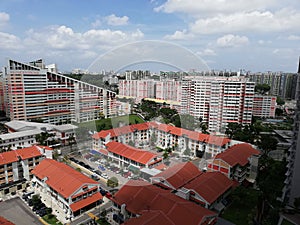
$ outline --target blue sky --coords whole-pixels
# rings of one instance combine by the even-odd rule
[[[98,57],[113,49],[135,42],[141,42],[149,40],[156,40],[170,43],[187,49],[205,61],[209,68],[219,70],[236,70],[243,69],[255,72],[275,71],[296,72],[300,51],[300,0],[294,0],[212,0],[127,0],[53,0],[49,1],[35,0],[0,0],[0,53],[1,65],[5,65],[7,57],[26,62],[43,57],[47,64],[56,63],[61,71],[69,71],[75,68],[87,69]],[[179,58],[182,62],[190,58],[183,55],[175,54],[170,50],[170,58]],[[130,57],[134,54],[134,49],[127,54],[121,54]]]

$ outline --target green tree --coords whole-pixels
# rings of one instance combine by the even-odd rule
[[[112,177],[108,179],[107,182],[107,186],[110,187],[117,187],[118,185],[118,179],[116,177]]]
[[[268,155],[270,151],[275,150],[276,150],[278,142],[279,141],[275,138],[269,135],[261,135],[260,139],[257,144],[258,147],[262,150],[263,156]]]
[[[195,120],[194,116],[187,114],[181,114],[180,117],[181,123],[181,127],[186,129],[193,130],[197,127],[199,126],[198,121]]]
[[[281,98],[278,96],[277,95],[276,102],[277,104],[281,106],[285,104],[285,101]]]
[[[255,92],[257,92],[261,94],[264,94],[268,92],[271,88],[268,84],[257,84],[255,87]]]

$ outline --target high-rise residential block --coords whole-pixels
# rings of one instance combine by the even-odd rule
[[[23,63],[12,60],[8,60],[8,65],[4,70],[4,106],[8,117],[12,120],[24,120],[28,121],[41,120],[45,122],[54,124],[69,123],[72,121],[80,122],[98,119],[104,116],[107,117],[115,114],[116,93],[87,83],[76,80],[52,71],[56,71],[53,66],[49,69],[45,66],[42,60],[35,61],[28,64]]]

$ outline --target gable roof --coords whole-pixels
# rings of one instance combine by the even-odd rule
[[[122,156],[124,157],[140,163],[142,164],[146,164],[153,159],[158,156],[157,154],[147,151],[136,148],[133,147],[119,142],[113,141],[112,141],[106,144],[106,146],[108,151]]]
[[[32,147],[22,148],[24,149],[13,150],[6,152],[0,153],[0,165],[8,164],[11,163],[19,161],[19,157],[22,161],[23,160],[40,156],[42,156],[42,154],[39,150],[37,146],[30,146]]]
[[[166,181],[174,187],[174,189],[177,189],[183,186],[189,182],[202,174],[202,173],[193,163],[189,162],[185,162],[183,163],[179,163],[154,176],[152,177],[155,178],[161,178]]]
[[[39,163],[31,172],[40,179],[46,178],[45,183],[61,195],[66,198],[70,197],[74,192],[84,185],[89,184],[97,184],[99,183],[77,171],[69,166],[63,163],[61,163],[51,159],[45,159]]]
[[[163,214],[164,221],[169,221],[171,222],[166,224],[176,224],[180,225],[185,224],[194,225],[203,223],[207,217],[215,217],[216,213],[202,207],[177,196],[173,194],[166,190],[163,190],[145,181],[130,180],[113,196],[112,201],[116,202],[119,205],[126,204],[126,210],[136,214],[142,215],[150,211],[157,211]],[[150,217],[157,222],[157,218],[153,218],[154,214],[145,216]],[[152,223],[155,224],[160,224],[158,223]]]
[[[215,159],[221,159],[227,163],[231,166],[239,165],[244,166],[248,163],[248,158],[253,155],[259,155],[260,153],[261,152],[255,149],[249,144],[245,143],[240,143],[242,144],[237,144],[232,146],[223,152],[216,155]]]
[[[210,204],[214,202],[216,200],[229,189],[233,186],[233,181],[232,181],[227,177],[220,172],[206,172],[196,178],[185,185],[184,188],[191,190],[193,190],[197,193]]]

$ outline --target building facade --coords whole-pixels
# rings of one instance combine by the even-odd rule
[[[93,150],[100,150],[106,148],[106,144],[112,141],[120,142],[125,144],[132,143],[137,147],[142,147],[145,145],[151,145],[163,149],[170,148],[181,155],[204,157],[208,159],[226,150],[230,146],[231,140],[225,137],[221,137],[188,130],[169,125],[156,122],[147,122],[142,124],[138,124],[115,128],[108,130],[103,130],[93,135]]]
[[[99,192],[100,188],[100,184],[92,179],[86,176],[67,165],[56,161],[51,159],[45,159],[37,166],[36,166],[32,172],[33,176],[32,183],[34,187],[34,191],[40,194],[42,199],[50,198],[51,204],[56,204],[59,208],[61,212],[65,214],[66,218],[73,218],[102,203],[102,196]]]
[[[217,154],[215,158],[208,161],[207,171],[209,172],[216,171],[220,172],[227,176],[227,177],[240,183],[246,180],[252,183],[255,182],[256,176],[257,176],[258,162],[260,151],[254,149],[251,145],[246,143],[240,144],[235,144],[225,151],[221,153]]]
[[[207,123],[209,132],[224,132],[228,123],[233,122],[244,124],[251,124],[254,95],[254,91],[255,83],[242,76],[238,77],[195,76],[185,76],[179,80],[175,79],[166,79],[158,81],[154,80],[123,80],[119,82],[120,96],[130,96],[136,98],[136,102],[140,102],[142,98],[152,99],[166,102],[164,103],[172,105],[172,102],[177,102],[176,107],[174,103],[174,106],[180,114],[188,114],[193,116],[197,119],[201,118],[202,122]],[[145,86],[147,86],[147,92],[143,91]]]
[[[44,159],[43,150],[40,146],[33,146],[31,147],[21,149],[8,151],[6,152],[0,153],[0,197],[8,194],[25,188],[27,181],[31,180],[33,176],[31,172],[34,168],[36,166]]]
[[[294,119],[294,127],[293,131],[292,144],[288,152],[287,162],[288,162],[285,182],[285,186],[283,190],[283,194],[282,199],[283,201],[287,202],[288,205],[294,206],[294,202],[296,198],[300,198],[300,131],[299,133],[300,125],[300,70],[300,60],[299,58],[298,76],[297,83],[296,100],[297,102],[296,107],[296,111]]]
[[[47,69],[42,60],[35,61],[28,64],[23,63],[12,60],[8,60],[8,66],[4,68],[5,88],[4,104],[6,111],[6,115],[12,120],[26,120],[24,121],[41,120],[44,122],[54,124],[69,123],[72,121],[80,122],[98,119],[103,115],[107,117],[115,114],[115,100],[116,94],[111,91],[92,85],[73,79]]]
[[[254,96],[253,107],[253,116],[261,117],[265,117],[269,118],[269,117],[273,118],[275,117],[276,103],[276,96],[262,95],[256,95]]]

